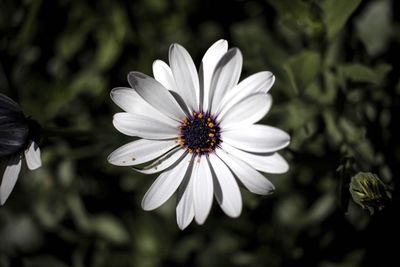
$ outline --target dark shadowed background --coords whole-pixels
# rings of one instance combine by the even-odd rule
[[[26,114],[33,117],[45,127],[63,129],[62,135],[44,139],[41,145],[43,167],[33,172],[23,169],[15,189],[4,206],[0,207],[0,266],[48,267],[191,266],[312,266],[327,267],[396,266],[398,251],[398,190],[395,185],[400,173],[399,116],[400,112],[399,51],[400,39],[400,2],[393,0],[287,0],[249,1],[173,0],[97,1],[61,0],[0,0],[0,91],[19,103]],[[283,175],[265,175],[276,185],[277,191],[269,197],[256,196],[242,189],[244,208],[240,219],[228,219],[215,203],[204,226],[190,225],[184,232],[178,229],[175,218],[175,197],[155,212],[144,212],[140,206],[141,199],[155,177],[141,175],[129,169],[108,164],[106,158],[114,149],[131,140],[115,130],[112,125],[112,115],[119,110],[108,97],[112,87],[127,86],[126,74],[134,69],[150,75],[153,59],[167,60],[169,44],[176,42],[186,46],[198,66],[203,54],[210,45],[220,38],[228,39],[230,46],[240,47],[244,57],[243,78],[255,72],[270,70],[276,75],[276,82],[271,91],[275,103],[263,122],[283,129],[292,135],[291,145],[283,153],[290,165],[290,171]],[[351,176],[359,171],[373,172],[394,189],[392,201],[372,215],[350,200],[348,185]]]

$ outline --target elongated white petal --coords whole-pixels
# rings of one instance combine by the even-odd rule
[[[4,206],[4,204],[8,198],[14,187],[18,178],[21,168],[21,155],[16,155],[9,160],[3,176],[0,188],[0,204]]]
[[[260,173],[246,163],[232,155],[227,154],[226,152],[221,149],[217,149],[216,153],[229,167],[236,176],[247,189],[251,192],[256,194],[265,195],[272,193],[275,189],[272,183]]]
[[[160,83],[167,89],[172,91],[176,91],[176,85],[173,74],[171,69],[164,61],[160,60],[155,60],[152,67],[153,69],[153,74],[155,79]]]
[[[40,167],[41,167],[42,163],[41,158],[41,153],[40,149],[36,143],[32,141],[29,146],[28,149],[25,150],[25,157],[27,165],[30,170],[34,170]]]
[[[144,100],[134,89],[125,87],[117,87],[112,90],[110,94],[111,98],[115,104],[117,104],[120,108],[129,113],[136,114],[147,115],[151,114],[152,117],[157,117],[157,115],[161,113]]]
[[[209,106],[209,100],[211,80],[216,66],[219,61],[227,51],[228,47],[228,42],[221,39],[214,43],[206,52],[202,60],[202,61],[199,73],[200,83],[200,87],[202,88],[203,96],[202,100],[203,102],[203,111],[207,111]]]
[[[115,113],[113,120],[114,127],[121,132],[129,136],[137,136],[142,138],[151,139],[167,139],[176,138],[179,133],[179,124],[177,121],[175,125],[171,125],[164,122],[159,121],[143,115],[126,113]]]
[[[213,180],[211,170],[206,158],[203,156],[195,160],[194,171],[192,178],[193,180],[193,197],[194,203],[195,221],[200,225],[204,223],[210,211],[212,205],[213,195]]]
[[[160,172],[172,166],[178,162],[186,155],[186,151],[178,147],[172,150],[156,160],[150,164],[142,168],[133,167],[133,169],[139,172],[146,174],[151,174],[155,173]]]
[[[268,92],[274,83],[275,79],[274,75],[268,71],[264,71],[252,75],[248,77],[235,86],[232,90],[228,91],[223,99],[221,104],[217,110],[216,114],[225,112],[238,103],[249,96],[258,93],[268,93]]]
[[[237,217],[241,214],[242,208],[242,199],[239,187],[232,173],[226,165],[219,157],[212,153],[209,156],[209,160],[216,176],[217,182],[220,188],[214,188],[215,195],[218,202],[222,209],[228,216],[233,217]]]
[[[132,88],[146,101],[155,108],[167,116],[175,120],[179,121],[186,117],[185,114],[175,99],[167,89],[157,81],[151,77],[139,72],[130,72],[128,75],[128,81]]]
[[[157,120],[167,122],[170,124],[174,124],[175,120],[172,119],[166,116],[148,103],[132,88],[121,87],[117,87],[112,90],[110,94],[112,100],[116,104],[122,109],[127,112],[133,114],[137,114],[151,117]]]
[[[142,208],[147,211],[156,209],[167,201],[177,189],[181,183],[188,169],[190,161],[191,155],[187,154],[182,161],[178,163],[175,167],[163,172],[159,176],[146,193],[143,199],[142,204]]]
[[[220,114],[220,125],[222,129],[227,129],[236,125],[244,125],[242,126],[253,124],[257,122],[263,118],[267,113],[269,111],[272,104],[272,97],[267,94],[256,94],[248,97],[233,107],[228,111],[224,114]]]
[[[108,162],[114,165],[121,166],[129,166],[136,165],[150,161],[164,154],[173,148],[177,146],[176,140],[171,140],[163,141],[140,139],[140,140],[134,141],[122,146],[111,153],[108,158]]]
[[[257,153],[265,153],[274,152],[283,148],[287,146],[290,142],[290,138],[288,134],[281,130],[277,128],[269,126],[256,124],[258,125],[248,125],[241,127],[239,127],[222,132],[221,137],[223,141],[239,149]]]
[[[221,143],[220,145],[222,149],[228,153],[233,155],[238,158],[242,160],[254,168],[260,171],[268,173],[273,173],[278,174],[287,172],[289,168],[287,161],[280,155],[277,152],[273,153],[262,154],[258,154],[247,152],[233,147],[226,143]]]
[[[175,81],[177,88],[177,92],[183,99],[191,111],[198,111],[199,107],[200,90],[198,74],[194,63],[191,57],[184,47],[178,44],[171,44],[169,52],[169,61]]]
[[[225,53],[218,63],[213,74],[210,87],[210,95],[209,95],[211,106],[209,109],[214,115],[226,93],[236,86],[239,80],[242,68],[242,55],[239,49],[235,48],[232,48]]]
[[[178,195],[176,211],[177,224],[181,230],[185,229],[192,221],[194,217],[193,191],[193,184],[192,173],[193,161],[192,161],[186,174],[184,180],[181,184],[178,191]]]

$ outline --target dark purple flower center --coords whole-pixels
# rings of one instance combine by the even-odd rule
[[[179,140],[181,147],[185,147],[189,152],[189,153],[204,154],[212,152],[219,144],[221,142],[220,137],[220,129],[218,125],[215,120],[209,115],[202,112],[198,113],[196,112],[191,116],[184,119],[180,128],[181,130],[181,134]]]

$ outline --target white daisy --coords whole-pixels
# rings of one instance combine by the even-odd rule
[[[40,130],[40,126],[34,121],[25,117],[19,106],[13,100],[2,94],[0,94],[0,157],[8,157],[8,162],[3,175],[0,187],[0,204],[3,205],[6,201],[14,188],[20,172],[22,159],[25,155],[27,165],[30,170],[35,170],[41,166],[41,157],[40,150],[37,144],[34,140],[37,139],[37,135]]]
[[[126,112],[114,114],[113,123],[115,128],[124,134],[141,138],[116,149],[107,160],[112,164],[120,166],[133,166],[136,171],[147,174],[161,173],[144,196],[142,206],[144,210],[153,210],[165,203],[178,190],[178,199],[176,211],[178,225],[182,230],[189,225],[193,219],[200,225],[204,223],[210,211],[214,196],[224,212],[231,217],[238,217],[242,209],[242,200],[238,183],[255,194],[267,195],[274,191],[273,184],[259,172],[276,173],[285,173],[288,169],[288,163],[276,152],[289,144],[290,138],[288,134],[277,128],[256,123],[266,115],[272,105],[272,97],[267,94],[274,82],[274,75],[267,71],[257,73],[239,82],[242,66],[242,54],[238,48],[228,49],[227,41],[219,40],[208,49],[203,58],[198,72],[188,52],[179,44],[172,44],[169,51],[169,65],[158,59],[153,64],[153,72],[155,79],[139,72],[128,73],[128,82],[132,88],[114,88],[111,93],[112,100]],[[143,167],[134,166],[144,163],[149,163]]]

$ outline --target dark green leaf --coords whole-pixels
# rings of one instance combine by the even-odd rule
[[[321,62],[320,55],[313,51],[304,51],[289,59],[284,66],[285,69],[295,91],[296,92],[304,91],[307,86],[316,79],[317,75],[321,72],[321,65],[320,67]]]
[[[321,5],[325,15],[325,24],[327,32],[327,38],[332,39],[343,27],[353,12],[354,12],[361,2],[361,0],[325,0]]]

